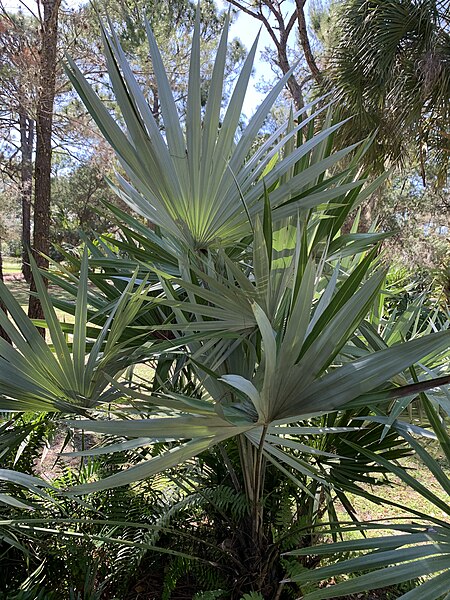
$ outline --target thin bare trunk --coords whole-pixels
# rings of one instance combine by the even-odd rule
[[[51,176],[51,155],[52,121],[55,92],[57,56],[57,41],[58,13],[61,0],[42,0],[43,10],[40,76],[40,90],[38,102],[36,124],[35,196],[34,219],[33,251],[36,262],[41,269],[48,269],[48,261],[42,254],[49,255]],[[30,297],[28,314],[32,319],[43,319],[43,312],[40,300],[32,295]],[[36,286],[33,278],[30,287],[31,292],[36,292]],[[45,336],[45,330],[41,329],[41,334]]]
[[[29,261],[29,254],[31,246],[31,210],[32,188],[32,177],[33,173],[32,160],[32,155],[34,143],[34,121],[28,117],[24,111],[21,111],[19,115],[20,134],[21,144],[21,191],[20,189],[22,212],[22,233],[21,237],[22,247],[22,272],[27,283],[31,283],[31,273]]]
[[[316,82],[320,84],[322,82],[323,78],[322,74],[315,60],[311,47],[308,34],[304,10],[306,0],[296,0],[297,14],[297,18],[300,42],[310,71]]]
[[[287,86],[292,97],[293,103],[296,111],[304,108],[304,101],[302,87],[294,75],[291,75],[287,82]],[[286,40],[282,39],[277,47],[277,63],[284,75],[290,70],[291,66],[288,59],[287,52],[287,37]]]
[[[3,264],[1,248],[1,237],[0,240],[0,281],[4,282],[3,281],[4,279],[3,270]],[[0,337],[7,341],[9,343],[11,343],[11,339],[1,325],[0,326]],[[5,304],[4,306],[4,302],[0,299],[0,310],[7,314],[7,310]]]
[[[277,56],[275,62],[284,75],[290,70],[291,66],[288,56],[289,38],[293,30],[296,19],[297,11],[295,11],[287,18],[283,13],[281,6],[282,2],[273,2],[270,0],[261,0],[253,5],[242,2],[239,0],[229,0],[229,3],[249,15],[258,20],[263,24],[274,44],[276,48]],[[291,75],[287,83],[287,86],[292,97],[293,103],[296,110],[301,110],[304,106],[304,102],[301,82],[296,79],[295,75]],[[276,26],[272,26],[268,18],[263,11],[264,8],[268,10],[276,21]]]

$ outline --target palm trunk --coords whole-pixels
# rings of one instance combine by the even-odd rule
[[[242,556],[243,569],[240,584],[236,590],[236,598],[240,598],[244,592],[259,591],[265,597],[273,599],[279,587],[278,577],[272,578],[274,564],[277,558],[277,550],[271,543],[270,536],[264,524],[264,504],[263,506],[266,465],[266,459],[263,453],[263,446],[266,434],[267,427],[262,430],[260,445],[256,447],[242,435],[239,441],[239,447],[245,491],[248,499],[249,509],[248,518],[244,525],[247,543]]]

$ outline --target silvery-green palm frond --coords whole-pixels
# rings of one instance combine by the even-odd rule
[[[130,351],[125,350],[122,335],[123,331],[139,312],[145,299],[145,282],[135,287],[133,277],[121,297],[109,306],[109,313],[102,327],[94,326],[88,328],[88,322],[96,312],[89,309],[88,272],[88,258],[86,250],[82,259],[77,298],[74,307],[75,321],[70,342],[56,313],[37,267],[32,258],[32,267],[39,296],[43,307],[45,322],[52,343],[48,345],[7,287],[0,281],[0,292],[10,317],[0,310],[0,322],[12,341],[11,345],[0,337],[0,405],[2,410],[13,411],[58,411],[85,414],[85,409],[94,407],[108,397],[109,382],[107,378],[122,372],[133,360]]]
[[[354,181],[341,190],[339,180],[322,181],[319,192],[304,195],[294,201],[295,191],[328,172],[355,147],[350,147],[316,162],[294,182],[281,180],[303,158],[340,127],[339,123],[333,124],[279,160],[280,150],[314,119],[306,114],[319,106],[317,101],[293,116],[296,123],[289,131],[286,123],[255,148],[258,136],[272,105],[286,83],[289,73],[277,83],[256,111],[245,128],[240,132],[241,112],[252,69],[257,46],[257,39],[250,50],[225,111],[221,110],[227,47],[228,19],[225,24],[217,53],[205,109],[202,109],[200,66],[200,27],[198,14],[192,45],[186,115],[182,119],[179,114],[153,33],[147,23],[147,36],[161,103],[161,128],[134,76],[115,33],[102,28],[102,32],[110,79],[123,120],[123,129],[101,101],[72,60],[68,59],[67,74],[105,137],[114,149],[126,176],[117,175],[120,186],[115,188],[120,197],[137,212],[162,228],[165,233],[189,248],[204,250],[212,247],[229,246],[251,233],[258,215],[262,215],[264,188],[271,190],[270,199],[274,220],[297,214],[299,208],[310,209],[358,185]]]
[[[119,176],[119,193],[136,211],[158,225],[145,266],[159,286],[156,294],[131,274],[110,273],[92,279],[106,294],[112,294],[118,306],[129,301],[133,309],[107,315],[108,336],[131,323],[143,304],[161,319],[146,323],[148,335],[123,352],[127,362],[139,362],[143,355],[157,363],[168,358],[171,365],[166,380],[160,381],[143,391],[114,380],[115,373],[105,368],[97,380],[90,356],[84,369],[82,341],[86,335],[86,309],[75,311],[73,354],[59,342],[61,335],[56,331],[55,356],[46,348],[51,365],[66,364],[63,376],[88,385],[101,380],[106,392],[122,399],[115,419],[106,418],[97,402],[93,420],[75,420],[72,426],[118,437],[112,445],[82,452],[93,455],[167,443],[169,449],[111,477],[74,488],[71,493],[78,494],[128,484],[184,462],[228,438],[237,437],[241,446],[243,471],[249,496],[255,501],[262,489],[261,464],[269,461],[285,471],[282,462],[311,478],[324,478],[301,459],[309,446],[298,440],[311,414],[333,411],[380,388],[397,394],[392,378],[421,359],[447,349],[450,334],[445,331],[351,359],[342,351],[348,343],[356,345],[360,325],[377,297],[385,274],[375,267],[377,250],[367,251],[379,238],[371,234],[363,242],[353,234],[344,241],[338,233],[350,209],[374,187],[362,188],[364,182],[354,177],[355,161],[348,158],[355,145],[332,154],[332,136],[339,126],[326,118],[324,128],[297,147],[291,143],[300,129],[314,120],[312,114],[295,126],[296,114],[256,149],[253,145],[271,105],[285,84],[285,78],[274,87],[240,135],[236,133],[256,46],[252,47],[225,114],[221,115],[222,84],[226,47],[226,28],[221,38],[204,115],[199,98],[199,24],[198,19],[193,41],[187,115],[181,123],[151,30],[147,31],[161,102],[164,128],[162,132],[133,76],[114,33],[103,32],[110,76],[127,130],[120,128],[73,63],[69,62],[68,75],[120,160],[127,178]],[[189,367],[195,395],[188,395],[171,384],[178,376],[177,358]],[[10,400],[25,398],[23,385],[10,391]],[[114,259],[106,252],[103,268],[110,268]],[[339,261],[356,254],[346,270]],[[110,347],[112,359],[122,349],[120,344]],[[346,158],[348,168],[341,173],[336,166]],[[170,332],[164,340],[155,339],[154,332]],[[169,250],[177,261],[161,260]],[[83,393],[81,397],[98,400],[98,394]],[[364,144],[355,151],[358,159],[364,150]],[[129,233],[128,248],[136,238]],[[110,305],[102,299],[103,312]],[[65,389],[58,381],[57,393]],[[49,309],[47,321],[55,318]]]
[[[149,418],[87,421],[73,421],[72,425],[88,431],[122,436],[130,440],[83,452],[88,455],[119,451],[129,447],[150,446],[157,441],[172,441],[172,447],[169,451],[104,480],[73,488],[72,493],[78,494],[122,485],[141,479],[193,457],[210,447],[232,437],[240,437],[251,448],[260,449],[265,459],[286,471],[288,467],[325,484],[321,473],[301,458],[307,453],[332,459],[332,455],[310,447],[301,437],[318,433],[307,425],[311,416],[336,410],[355,399],[363,400],[375,390],[394,398],[403,393],[403,387],[394,386],[391,380],[400,372],[425,357],[442,353],[448,348],[450,333],[445,331],[400,344],[350,360],[342,355],[343,348],[351,340],[377,296],[384,277],[383,271],[370,274],[374,253],[369,253],[353,273],[339,284],[338,269],[326,285],[312,258],[303,263],[302,240],[298,239],[298,252],[278,268],[273,268],[275,249],[269,261],[267,240],[273,239],[273,231],[265,239],[262,227],[256,224],[252,273],[246,274],[243,266],[235,264],[224,255],[222,271],[216,270],[205,260],[203,271],[191,263],[191,272],[199,281],[168,277],[160,279],[166,294],[153,301],[173,309],[173,320],[160,326],[172,332],[173,340],[148,346],[149,355],[176,354],[179,349],[192,368],[192,375],[197,383],[198,394],[195,398],[163,388],[156,393],[132,389],[118,382],[112,383],[126,397],[133,399],[133,409],[155,414]]]

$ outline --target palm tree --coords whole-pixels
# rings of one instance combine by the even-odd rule
[[[111,476],[72,487],[67,493],[75,496],[130,484],[190,461],[214,447],[219,448],[230,477],[243,492],[247,503],[239,528],[246,533],[235,540],[244,559],[230,595],[239,599],[244,591],[256,590],[271,598],[279,592],[281,546],[275,538],[273,524],[265,518],[270,474],[276,469],[318,501],[329,489],[328,473],[337,457],[309,440],[320,434],[346,434],[355,428],[326,417],[353,401],[370,405],[373,397],[382,404],[412,391],[409,386],[394,381],[395,376],[420,360],[424,388],[437,384],[425,375],[436,359],[448,351],[450,332],[439,332],[385,348],[365,346],[363,321],[380,292],[386,274],[378,258],[377,244],[384,236],[374,233],[341,235],[340,229],[350,211],[374,191],[380,181],[367,185],[358,167],[370,143],[354,144],[333,153],[333,136],[340,126],[329,112],[317,130],[314,119],[327,108],[306,107],[258,145],[258,132],[290,72],[275,86],[239,135],[240,114],[257,46],[252,46],[225,112],[221,110],[228,27],[221,37],[205,110],[200,97],[200,24],[198,16],[192,46],[186,118],[181,121],[152,31],[146,28],[160,95],[164,132],[159,128],[113,31],[102,30],[110,78],[123,118],[123,127],[108,111],[72,60],[67,67],[69,77],[118,157],[125,176],[118,175],[117,193],[135,212],[156,224],[154,231],[135,218],[113,209],[122,223],[120,240],[87,242],[78,277],[68,270],[64,278],[50,272],[46,275],[77,297],[75,303],[52,301],[74,313],[73,337],[69,342],[35,266],[33,267],[53,346],[47,346],[3,285],[0,291],[12,320],[0,316],[0,320],[14,344],[0,343],[0,410],[52,410],[74,414],[73,427],[118,438],[113,445],[83,451],[81,455],[112,453],[132,448],[149,448],[142,461]],[[138,387],[119,379],[126,366],[150,362],[149,382]],[[226,441],[236,443],[238,470],[227,452]],[[297,132],[304,131],[304,143],[296,147]],[[9,474],[10,480],[28,485],[29,481]],[[338,167],[346,156],[346,169]]]
[[[336,41],[329,50],[328,70],[329,85],[336,90],[344,113],[353,115],[353,121],[345,129],[349,140],[355,135],[365,135],[378,129],[377,138],[369,157],[382,171],[386,161],[404,161],[411,156],[419,161],[425,179],[425,160],[431,159],[439,164],[441,177],[445,176],[448,161],[450,112],[450,10],[448,3],[440,0],[346,0],[340,8],[334,26]]]

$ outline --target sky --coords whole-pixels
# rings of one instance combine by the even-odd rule
[[[271,40],[264,27],[261,32],[258,49],[255,62],[254,74],[250,83],[243,109],[244,114],[248,117],[252,114],[265,95],[255,90],[255,84],[267,73],[268,65],[260,60],[260,52],[267,46],[271,46]],[[231,26],[229,38],[232,39],[238,37],[246,48],[249,49],[257,35],[260,27],[260,22],[246,14],[240,13]],[[25,11],[27,7],[36,14],[36,2],[32,0],[3,0],[3,5],[7,11],[15,11],[20,7]],[[75,8],[87,1],[85,0],[66,0],[64,4],[68,8]],[[222,9],[226,8],[228,4],[225,0],[216,0],[217,5]]]

